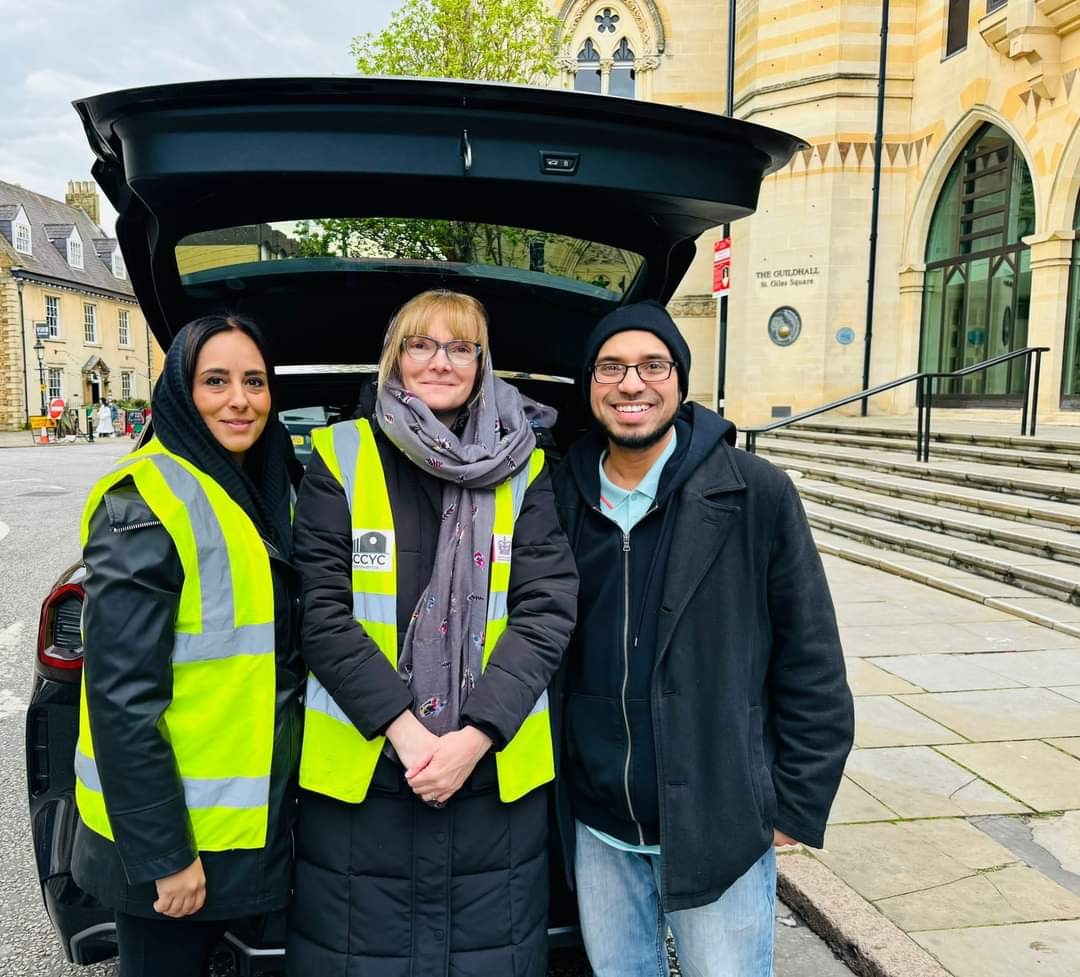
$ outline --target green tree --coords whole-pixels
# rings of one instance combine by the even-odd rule
[[[555,46],[559,20],[547,12],[544,0],[404,0],[383,31],[354,37],[350,46],[360,73],[370,75],[437,77],[525,84],[543,84],[555,75]],[[297,232],[301,253],[307,256],[338,255],[348,257],[379,256],[520,266],[527,258],[528,242],[520,231],[464,221],[360,218],[356,219],[319,219],[302,224]]]
[[[547,12],[544,0],[406,0],[383,31],[354,37],[350,46],[361,74],[451,78],[542,85],[556,74],[555,47],[559,20]]]

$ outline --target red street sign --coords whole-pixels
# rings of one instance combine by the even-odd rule
[[[728,293],[730,286],[731,262],[731,237],[726,237],[714,243],[713,274],[713,294],[714,298]]]
[[[65,409],[65,401],[61,398],[55,398],[50,402],[48,411],[49,415],[52,419],[57,420],[62,416]]]

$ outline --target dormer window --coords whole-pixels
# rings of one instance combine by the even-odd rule
[[[14,247],[19,253],[27,255],[32,255],[32,245],[31,226],[25,219],[24,215],[20,212],[20,219],[16,219],[12,226]]]
[[[112,259],[112,273],[115,278],[123,280],[126,279],[126,267],[122,256],[118,249],[113,252]]]
[[[83,259],[83,249],[82,242],[74,230],[68,241],[67,253],[68,264],[73,268],[82,270],[84,268]]]

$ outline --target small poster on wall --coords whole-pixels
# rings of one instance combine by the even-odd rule
[[[731,261],[731,237],[725,237],[715,242],[714,247],[713,280],[713,298],[728,294],[730,287]]]

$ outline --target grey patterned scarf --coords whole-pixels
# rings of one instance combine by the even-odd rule
[[[515,388],[494,376],[487,356],[480,391],[450,430],[438,420],[420,398],[404,390],[393,378],[379,388],[374,418],[384,433],[418,468],[443,480],[441,522],[432,577],[413,612],[399,657],[399,672],[412,689],[415,715],[436,735],[459,729],[462,708],[481,671],[487,610],[490,553],[494,523],[494,488],[527,464],[536,441],[533,427],[552,427],[556,412],[525,397]]]

